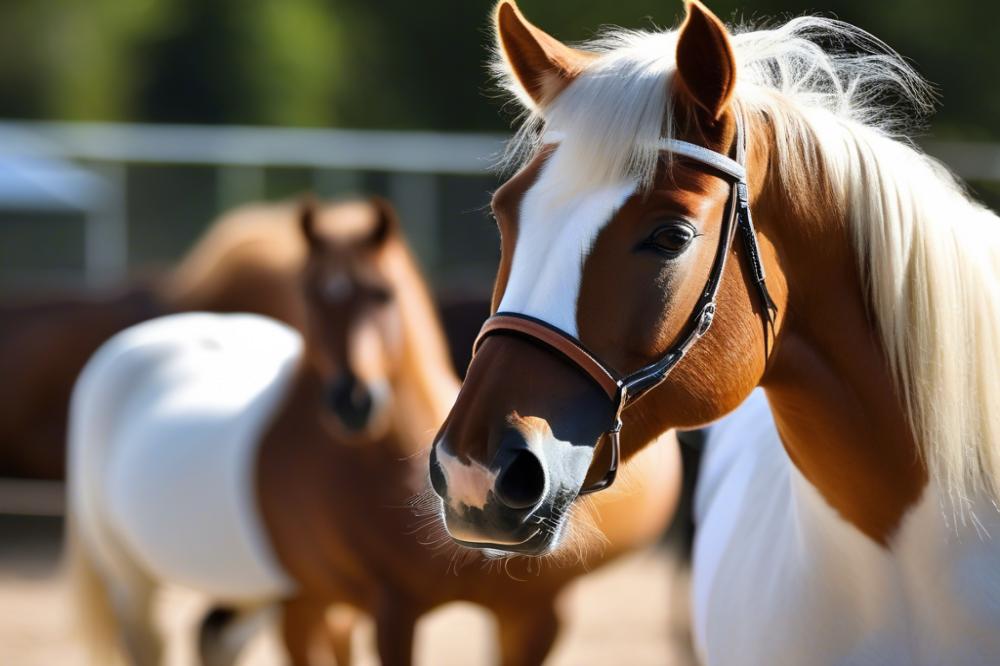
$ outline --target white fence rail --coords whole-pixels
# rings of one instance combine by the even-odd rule
[[[421,132],[275,128],[257,127],[0,121],[0,157],[46,158],[86,162],[105,181],[104,197],[86,217],[85,246],[85,268],[88,279],[96,283],[119,278],[128,266],[128,223],[127,216],[128,166],[133,165],[197,165],[217,168],[216,206],[219,210],[263,196],[266,169],[276,167],[310,168],[317,191],[323,191],[333,181],[349,187],[358,172],[387,172],[389,195],[407,213],[419,254],[432,265],[435,257],[434,234],[441,214],[437,175],[486,175],[502,149],[506,135]],[[975,181],[1000,181],[1000,143],[978,143],[927,141],[923,147],[949,164],[962,178]]]
[[[420,173],[465,174],[485,173],[501,148],[505,137],[498,134],[466,134],[412,131],[383,131],[214,126],[86,123],[0,122],[0,150],[7,153],[75,158],[107,162],[241,166],[307,166],[318,168]]]
[[[122,276],[128,265],[128,223],[127,216],[128,166],[137,165],[214,166],[217,170],[216,208],[220,210],[263,197],[266,168],[295,167],[312,170],[313,185],[319,192],[337,185],[350,190],[358,172],[384,172],[388,174],[388,195],[405,211],[419,254],[432,265],[435,259],[433,240],[440,213],[437,175],[485,175],[501,151],[505,137],[498,134],[299,129],[252,127],[32,122],[0,121],[0,157],[84,161],[105,179],[104,198],[86,218],[84,257],[86,275],[91,284],[112,281]]]

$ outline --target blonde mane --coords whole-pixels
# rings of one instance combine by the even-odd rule
[[[958,507],[967,507],[977,493],[1000,498],[1000,221],[995,214],[972,200],[946,168],[911,145],[902,135],[932,109],[933,91],[900,56],[865,31],[835,20],[803,16],[771,30],[737,30],[732,40],[739,70],[734,110],[744,116],[751,131],[766,126],[774,138],[774,175],[792,198],[798,193],[816,194],[815,173],[827,174],[829,198],[849,222],[859,269],[868,290],[869,303],[899,392],[930,473]],[[517,166],[538,149],[545,131],[556,130],[563,137],[560,152],[572,187],[582,189],[628,176],[649,185],[657,166],[657,140],[675,133],[669,92],[675,68],[676,31],[650,32],[613,29],[580,47],[600,56],[544,110],[530,104],[498,55],[494,68],[505,87],[525,103],[525,119],[507,150],[506,166]]]

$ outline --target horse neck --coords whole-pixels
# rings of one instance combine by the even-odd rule
[[[161,276],[155,286],[158,297],[174,311],[256,312],[275,318],[301,330],[305,324],[305,309],[298,277],[305,258],[305,245],[295,220],[296,209],[286,204],[255,204],[238,209],[212,224],[194,246],[173,269]]]
[[[757,205],[762,233],[774,244],[788,287],[787,315],[761,383],[767,393],[786,452],[804,477],[841,516],[873,541],[886,546],[908,509],[920,499],[928,478],[877,333],[870,318],[846,222],[827,213],[827,219],[789,219],[787,198],[772,184],[762,194]],[[830,206],[812,206],[813,210],[830,211]]]
[[[434,434],[444,421],[457,395],[460,382],[452,366],[444,332],[424,279],[408,249],[400,242],[386,248],[387,266],[396,294],[395,301],[400,309],[402,324],[402,345],[399,363],[392,381],[393,398],[391,420],[391,430],[407,455],[426,449],[430,444]]]

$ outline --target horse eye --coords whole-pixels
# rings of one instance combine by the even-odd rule
[[[680,221],[674,221],[656,228],[644,242],[643,246],[672,257],[678,255],[685,250],[697,234],[693,226],[686,222]]]

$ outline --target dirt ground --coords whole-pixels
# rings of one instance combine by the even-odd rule
[[[567,592],[564,601],[565,631],[548,663],[557,666],[624,664],[632,666],[686,666],[692,663],[685,632],[683,579],[666,553],[652,548],[592,573]],[[83,663],[82,655],[72,638],[59,565],[61,522],[55,519],[0,517],[0,664],[7,666],[72,666]],[[491,618],[474,606],[455,603],[425,618],[418,627],[416,650],[418,666],[461,666],[496,663]],[[160,604],[161,618],[170,638],[167,665],[175,666],[193,665],[191,631],[204,608],[204,602],[191,592],[170,589],[164,593]],[[248,666],[266,666],[285,663],[273,632],[264,632],[254,641],[242,663]],[[373,666],[378,662],[372,650],[373,630],[369,622],[354,635],[356,665]]]

